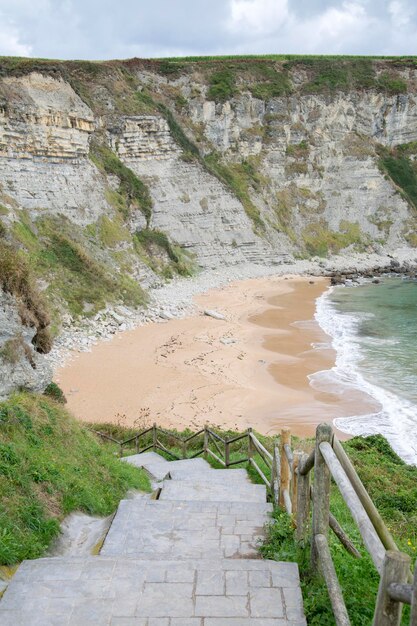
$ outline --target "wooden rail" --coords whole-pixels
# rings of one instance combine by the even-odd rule
[[[274,451],[272,455],[259,440],[250,428],[244,433],[228,438],[224,438],[207,426],[187,437],[182,437],[176,433],[161,428],[154,424],[154,425],[137,433],[128,439],[120,441],[100,431],[92,431],[103,439],[119,446],[119,453],[122,457],[127,447],[134,447],[137,454],[151,450],[164,453],[172,459],[183,459],[201,456],[214,459],[221,467],[226,468],[243,463],[248,463],[252,466],[267,489],[269,497],[274,503],[278,505],[279,491],[279,455],[277,446],[274,446]],[[232,445],[246,440],[246,454],[236,459],[231,459]],[[193,446],[198,437],[202,438],[201,447],[196,450]],[[260,466],[261,462],[265,466],[264,470]]]
[[[348,626],[350,622],[342,592],[337,577],[329,547],[328,533],[330,528],[348,552],[360,559],[359,552],[330,511],[330,495],[331,479],[335,482],[360,532],[364,545],[380,575],[380,583],[372,626],[399,626],[404,602],[411,605],[410,626],[417,626],[417,565],[413,576],[410,571],[410,558],[399,550],[341,444],[329,424],[321,424],[316,431],[315,448],[309,455],[291,451],[291,436],[288,430],[281,431],[281,469],[284,475],[282,496],[280,501],[288,513],[293,515],[296,531],[296,540],[301,543],[311,543],[311,563],[314,570],[321,571],[327,587],[334,615],[336,626]],[[288,497],[291,482],[293,498],[291,503]],[[310,486],[310,476],[314,469],[314,484]],[[310,510],[311,502],[313,511],[311,521]]]
[[[380,575],[380,581],[373,622],[373,626],[399,626],[404,602],[411,605],[410,626],[417,626],[417,563],[414,575],[410,572],[410,558],[399,550],[359,477],[343,447],[328,424],[322,424],[316,429],[315,449],[309,454],[291,448],[291,433],[289,429],[282,429],[279,443],[275,443],[271,452],[262,444],[250,428],[244,433],[226,439],[207,426],[187,437],[183,437],[154,425],[123,441],[118,440],[104,433],[94,431],[100,437],[118,445],[121,457],[127,447],[134,447],[137,454],[150,450],[159,451],[173,459],[192,458],[202,455],[206,458],[213,458],[223,469],[242,463],[248,463],[266,486],[268,494],[275,506],[281,506],[293,518],[296,541],[303,545],[311,544],[311,568],[321,572],[327,586],[336,626],[349,626],[350,622],[343,596],[332,559],[328,537],[330,529],[348,552],[357,558],[362,556],[330,510],[330,497],[331,479],[335,482],[360,532],[364,545]],[[241,456],[232,459],[232,446],[238,443]]]

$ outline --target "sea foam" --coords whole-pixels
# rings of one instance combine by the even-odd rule
[[[313,387],[320,389],[332,387],[333,391],[341,395],[346,394],[354,388],[366,393],[380,405],[380,410],[372,414],[335,418],[334,423],[339,430],[351,435],[360,435],[383,434],[397,454],[407,463],[417,465],[417,406],[406,399],[367,380],[360,369],[360,363],[364,356],[361,351],[361,342],[365,339],[359,336],[358,331],[360,323],[368,314],[341,313],[334,307],[330,296],[335,288],[331,287],[316,301],[316,320],[324,331],[331,337],[331,344],[336,353],[336,362],[334,368],[311,375],[310,382]]]

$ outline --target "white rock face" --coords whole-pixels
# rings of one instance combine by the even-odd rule
[[[22,388],[32,391],[43,391],[52,378],[52,368],[44,356],[35,352],[31,342],[35,334],[35,329],[23,326],[19,316],[17,302],[12,296],[0,290],[0,400],[4,399],[16,389]],[[7,349],[12,340],[16,343],[11,356]]]
[[[182,151],[172,138],[166,120],[155,116],[138,116],[125,119],[122,132],[112,137],[111,142],[122,161],[149,185],[154,203],[151,226],[167,233],[178,243],[193,255],[202,267],[216,267],[222,263],[233,264],[250,262],[263,263],[279,262],[282,254],[288,252],[288,245],[282,240],[283,249],[275,250],[264,240],[253,233],[253,225],[239,200],[216,178],[208,173],[199,163],[184,160]]]
[[[83,225],[96,221],[102,213],[111,211],[105,196],[107,184],[105,178],[88,159],[90,136],[99,123],[89,108],[65,81],[36,73],[20,78],[8,77],[0,79],[0,195],[12,198],[20,207],[34,211],[47,211],[52,214],[64,214],[75,223]]]
[[[237,153],[242,158],[254,156],[260,159],[262,173],[266,175],[269,187],[267,192],[269,208],[273,207],[275,194],[293,218],[292,227],[296,235],[301,236],[303,229],[310,223],[324,220],[327,227],[337,231],[344,222],[357,223],[361,231],[374,240],[383,238],[387,249],[394,249],[403,243],[404,225],[412,216],[408,205],[379,169],[375,152],[375,141],[388,147],[417,140],[417,98],[415,94],[389,96],[371,91],[340,93],[330,96],[313,95],[276,98],[266,103],[253,98],[250,94],[243,94],[229,103],[215,105],[199,99],[192,100],[190,106],[193,123],[203,125],[205,135],[215,148],[234,160]],[[304,141],[307,146],[304,154],[298,156],[291,149]],[[390,221],[391,225],[387,232],[382,232],[376,224]],[[256,200],[261,209],[274,220],[273,212]]]

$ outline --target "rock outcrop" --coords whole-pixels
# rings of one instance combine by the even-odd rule
[[[12,392],[17,389],[26,389],[32,391],[43,391],[50,381],[52,376],[51,366],[42,354],[35,351],[32,341],[37,329],[23,325],[19,313],[18,303],[13,296],[0,290],[0,400],[4,399]]]

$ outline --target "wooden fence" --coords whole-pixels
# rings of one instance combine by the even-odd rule
[[[411,560],[409,556],[400,552],[340,442],[329,424],[322,424],[317,429],[314,450],[309,454],[291,451],[291,434],[285,429],[281,434],[281,466],[287,466],[281,469],[281,501],[289,515],[293,515],[297,542],[311,542],[311,564],[313,569],[321,571],[325,581],[337,626],[350,626],[350,621],[331,555],[328,538],[330,528],[348,552],[359,558],[359,553],[330,511],[330,495],[331,479],[335,482],[360,532],[364,545],[380,575],[380,582],[374,615],[373,626],[399,626],[404,602],[411,605],[410,626],[417,626],[417,565],[413,576],[410,570]]]
[[[316,432],[315,447],[309,455],[301,451],[293,451],[291,444],[291,434],[289,429],[282,429],[279,443],[274,444],[272,453],[265,448],[250,428],[245,433],[229,438],[224,438],[207,426],[185,438],[154,425],[123,441],[119,441],[107,434],[95,431],[97,435],[118,445],[121,457],[127,447],[141,453],[149,450],[160,451],[174,459],[194,458],[201,455],[213,459],[222,467],[226,468],[243,463],[250,463],[266,487],[273,505],[282,507],[293,518],[296,540],[302,544],[311,543],[311,563],[313,570],[320,570],[326,583],[335,619],[336,626],[350,626],[350,621],[331,555],[328,538],[330,529],[349,553],[360,559],[360,554],[330,511],[330,495],[331,479],[335,482],[360,532],[364,545],[380,575],[380,581],[373,622],[373,626],[399,626],[404,602],[411,605],[410,626],[417,626],[417,564],[413,575],[410,570],[411,560],[409,556],[400,552],[341,444],[328,424],[319,425]],[[240,456],[232,460],[231,451],[238,442]]]
[[[274,446],[273,455],[268,451],[254,434],[251,428],[239,435],[229,438],[224,438],[207,426],[187,437],[182,437],[175,433],[161,428],[155,425],[139,432],[125,440],[121,441],[102,432],[94,430],[95,434],[119,447],[119,453],[121,457],[127,448],[134,449],[137,454],[151,450],[164,453],[174,460],[193,458],[200,456],[213,458],[222,468],[227,468],[244,463],[249,463],[254,469],[267,488],[269,498],[278,505],[279,482],[280,470],[278,445]],[[232,459],[232,453],[234,445],[239,443],[239,458]]]

